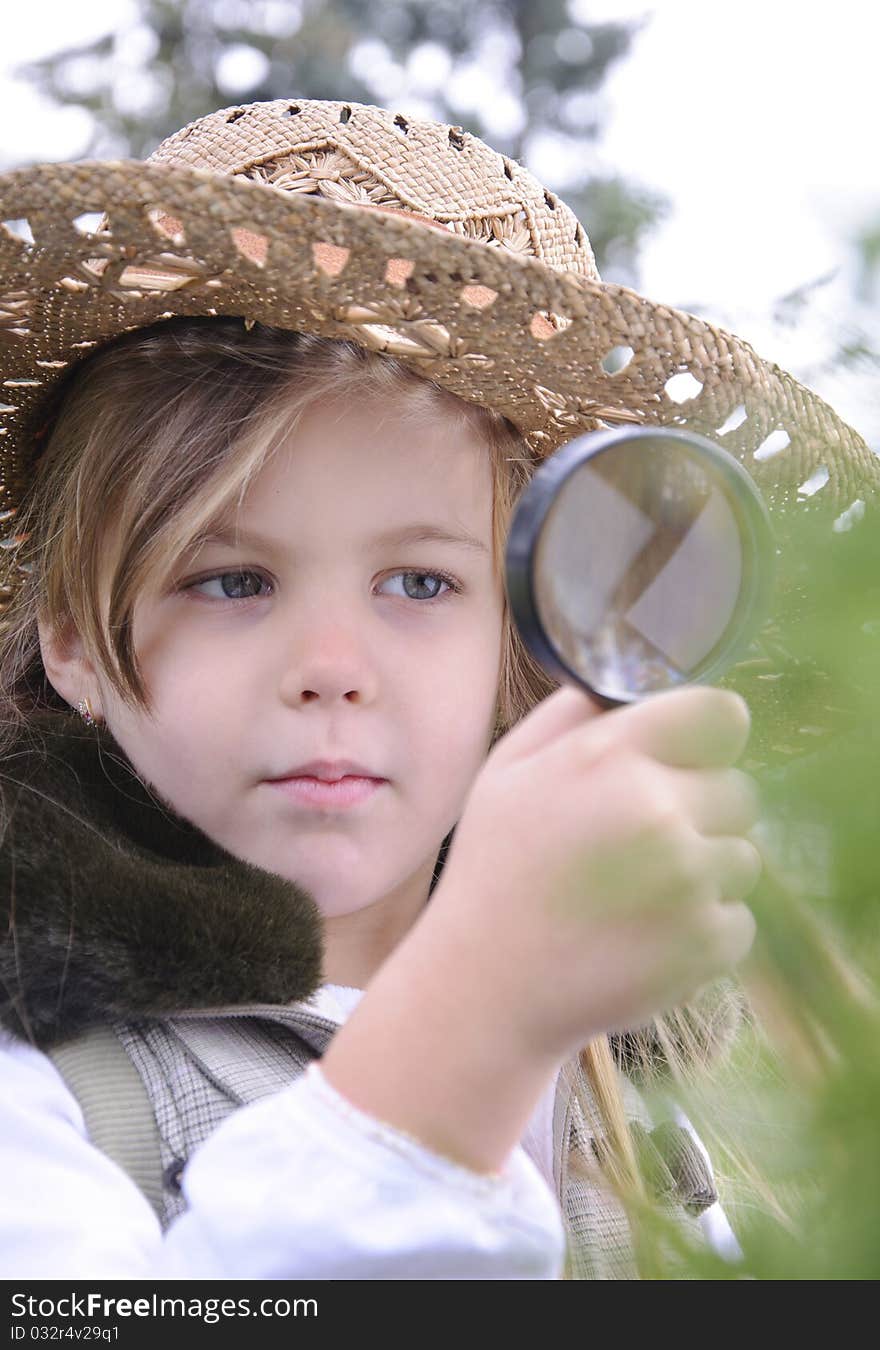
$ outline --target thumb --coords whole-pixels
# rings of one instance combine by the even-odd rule
[[[584,690],[574,685],[564,685],[543,700],[496,742],[491,752],[493,762],[501,766],[524,759],[539,751],[571,730],[585,725],[602,714],[606,710]]]

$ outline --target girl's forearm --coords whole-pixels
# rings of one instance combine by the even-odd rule
[[[477,1172],[498,1173],[519,1140],[541,1094],[559,1068],[560,1060],[538,1057],[518,1042],[481,970],[426,911],[374,977],[356,1008],[334,1037],[321,1062],[322,1071],[333,1087],[360,1109],[413,1136],[429,1148]]]

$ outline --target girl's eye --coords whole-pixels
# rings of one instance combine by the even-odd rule
[[[260,574],[254,571],[240,570],[221,573],[190,584],[185,589],[193,591],[212,599],[245,600],[260,597],[259,588],[265,584],[271,592],[271,584]],[[447,593],[460,593],[462,587],[453,576],[444,572],[426,572],[415,570],[397,572],[388,581],[402,578],[404,598],[424,602],[444,599],[446,595],[440,593],[438,582],[447,587]],[[209,592],[203,588],[219,585],[220,591]]]
[[[403,587],[405,598],[423,601],[441,600],[446,598],[446,594],[439,594],[439,587],[428,585],[429,594],[423,594],[426,582],[431,583],[439,582],[447,586],[447,593],[460,593],[461,587],[454,577],[444,572],[425,572],[413,570],[399,572],[385,580],[391,581],[403,577]]]
[[[239,600],[254,598],[258,593],[261,584],[268,584],[260,574],[252,571],[231,571],[206,578],[185,588],[213,598]],[[218,584],[221,589],[221,594],[206,592],[200,588]]]

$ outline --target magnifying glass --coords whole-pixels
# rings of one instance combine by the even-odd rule
[[[767,616],[775,569],[775,543],[768,511],[754,481],[736,459],[708,438],[680,429],[637,427],[587,433],[567,443],[538,469],[516,504],[506,545],[506,584],[513,617],[529,651],[553,678],[582,686],[603,706],[613,707],[690,682],[709,683],[736,662]]]

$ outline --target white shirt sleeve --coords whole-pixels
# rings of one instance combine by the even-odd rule
[[[130,1178],[88,1140],[81,1110],[52,1061],[34,1047],[0,1033],[0,1278],[13,1279],[558,1279],[563,1269],[565,1238],[557,1201],[521,1146],[514,1147],[501,1173],[484,1176],[435,1153],[411,1136],[366,1114],[336,1091],[314,1061],[288,1088],[237,1110],[193,1153],[181,1179],[189,1207],[163,1234],[154,1210]]]

